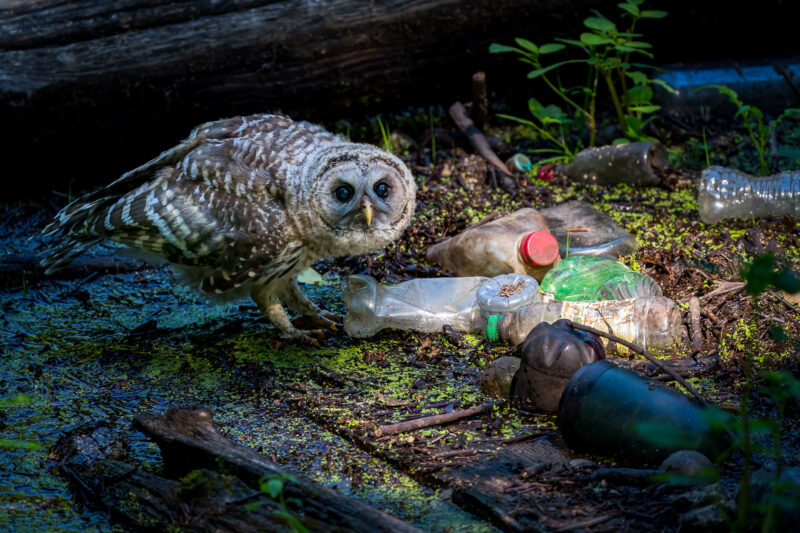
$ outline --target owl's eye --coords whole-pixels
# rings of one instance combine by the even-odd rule
[[[334,193],[335,198],[342,203],[346,203],[353,197],[354,191],[352,187],[348,185],[342,185],[335,190]]]
[[[374,190],[378,197],[382,198],[386,198],[389,193],[389,186],[383,182],[379,182],[374,186]]]

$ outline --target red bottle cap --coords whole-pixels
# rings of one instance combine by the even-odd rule
[[[554,236],[550,233],[546,231],[535,231],[525,236],[520,243],[519,250],[520,256],[527,265],[533,267],[543,267],[553,264],[559,256],[559,246]]]

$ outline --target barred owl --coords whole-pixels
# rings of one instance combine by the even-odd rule
[[[415,183],[409,170],[397,157],[372,145],[352,143],[309,122],[297,122],[280,115],[256,115],[209,122],[196,128],[185,141],[125,175],[104,188],[72,201],[42,232],[46,235],[63,235],[62,241],[48,251],[41,263],[52,273],[101,240],[110,240],[161,257],[193,275],[201,292],[213,295],[241,294],[247,289],[263,314],[287,337],[316,343],[321,330],[303,331],[292,325],[282,305],[311,318],[316,325],[335,328],[337,316],[320,309],[302,293],[294,276],[322,258],[356,255],[378,250],[398,238],[411,219],[415,205]]]

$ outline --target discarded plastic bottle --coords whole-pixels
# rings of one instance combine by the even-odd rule
[[[553,294],[553,300],[577,301],[616,300],[661,296],[661,289],[651,277],[631,270],[623,264],[611,259],[587,256],[571,256],[562,261],[545,275],[541,283],[541,290]]]
[[[696,450],[711,456],[723,449],[725,435],[717,433],[712,429],[711,420],[728,418],[727,413],[715,408],[702,407],[692,399],[676,390],[607,361],[600,361],[581,367],[567,383],[560,400],[557,424],[570,448],[622,457],[629,461],[658,464],[675,451],[687,449]],[[705,413],[714,408],[714,413]]]
[[[713,224],[725,219],[738,218],[753,218],[765,216],[800,216],[800,171],[787,171],[764,177],[754,176],[737,170],[719,166],[710,166],[702,172],[698,195],[698,202],[700,217],[703,222]]]
[[[520,273],[528,275],[540,281],[545,273],[560,260],[557,240],[548,232],[547,223],[537,210],[530,208],[523,208],[505,217],[480,221],[466,229],[459,234],[429,248],[426,254],[427,259],[460,276],[487,276],[492,277],[508,273]]]
[[[563,256],[586,255],[605,257],[616,259],[634,252],[638,245],[636,239],[627,231],[621,227],[608,215],[598,210],[585,201],[577,200],[538,210],[545,219],[550,231],[559,243],[560,251]]]
[[[521,346],[522,357],[519,369],[512,381],[510,391],[512,396],[519,402],[520,406],[538,412],[556,412],[563,391],[572,375],[581,367],[605,358],[605,350],[597,337],[589,333],[571,328],[562,321],[557,321],[553,324],[540,323],[529,333]]]
[[[484,324],[477,302],[476,294],[479,286],[488,279],[484,277],[441,278],[426,278],[416,279],[389,286],[379,284],[372,276],[354,275],[348,278],[341,297],[348,309],[344,319],[344,330],[352,337],[368,337],[385,328],[409,329],[424,332],[440,332],[445,324],[458,331],[480,331]]]
[[[592,302],[548,301],[539,302],[504,315],[492,315],[488,317],[485,332],[488,340],[498,340],[513,345],[521,344],[533,328],[543,322],[552,323],[564,318],[613,334],[647,349],[662,348],[685,344],[687,335],[682,323],[681,311],[672,299],[661,296],[656,297]],[[607,351],[625,354],[630,351],[627,347],[612,342],[604,338],[600,338]]]
[[[556,166],[554,172],[568,177],[573,181],[603,185],[623,183],[647,185],[660,184],[662,171],[669,167],[669,162],[666,150],[660,143],[645,141],[583,149],[576,156],[571,163]]]
[[[541,300],[541,295],[538,282],[530,276],[515,273],[497,276],[486,281],[477,290],[477,300],[480,311],[481,317],[485,319],[490,315],[503,314],[516,310]]]

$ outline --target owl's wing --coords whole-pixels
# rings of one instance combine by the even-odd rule
[[[58,245],[42,263],[52,271],[65,264],[99,239],[109,239],[156,254],[177,263],[205,267],[209,273],[203,281],[203,290],[222,292],[252,280],[266,281],[282,275],[294,267],[302,254],[302,244],[292,236],[279,191],[278,177],[272,165],[254,165],[252,145],[244,130],[265,129],[251,117],[241,117],[200,126],[185,142],[139,168],[128,173],[105,189],[83,198],[83,203],[69,205],[55,221],[50,232],[65,232],[67,240]],[[280,121],[291,122],[283,117],[275,117]]]
[[[160,172],[179,163],[206,141],[225,141],[238,136],[251,134],[259,128],[263,128],[265,123],[279,127],[284,123],[291,123],[290,119],[274,115],[256,115],[247,117],[238,117],[206,123],[195,128],[187,138],[179,144],[140,166],[124,174],[106,187],[78,198],[62,209],[51,223],[42,230],[44,236],[60,233],[79,237],[87,219],[109,207],[122,197],[156,179]]]

